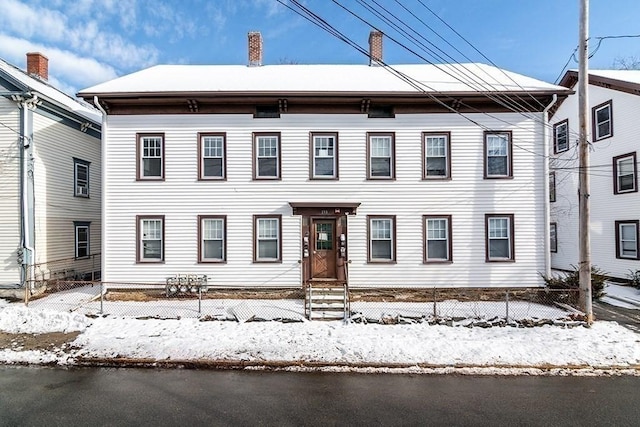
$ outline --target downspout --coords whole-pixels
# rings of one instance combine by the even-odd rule
[[[543,176],[544,182],[544,230],[545,266],[545,276],[550,278],[551,272],[550,229],[550,199],[549,176],[550,171],[549,160],[549,149],[548,132],[549,122],[548,111],[557,101],[557,94],[553,94],[552,101],[543,109],[543,168],[544,172]]]
[[[106,256],[107,229],[106,224],[106,211],[107,179],[107,156],[106,149],[107,127],[107,113],[101,105],[97,96],[94,96],[93,100],[94,104],[102,114],[101,141],[101,254],[100,275],[101,281],[105,281],[104,271],[106,264],[105,260]]]

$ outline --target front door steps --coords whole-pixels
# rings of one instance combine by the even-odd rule
[[[305,314],[309,320],[343,320],[348,318],[350,308],[349,301],[348,287],[346,282],[342,280],[332,279],[312,279],[306,282],[305,299]]]

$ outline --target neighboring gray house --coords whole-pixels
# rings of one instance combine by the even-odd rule
[[[483,64],[399,65],[392,69],[410,78],[410,83],[394,75],[391,68],[374,63],[370,65],[261,65],[260,34],[250,33],[250,65],[177,65],[155,66],[81,91],[78,95],[101,106],[106,112],[103,154],[104,217],[102,278],[108,283],[160,283],[177,274],[206,274],[212,284],[232,287],[297,288],[319,282],[347,282],[351,288],[411,286],[468,287],[543,286],[540,273],[548,270],[547,124],[545,108],[571,90]],[[469,78],[469,74],[481,76],[483,83]]]
[[[588,92],[590,121],[590,165],[589,172],[591,184],[590,199],[592,264],[596,265],[613,277],[624,278],[632,271],[640,270],[640,193],[638,189],[638,161],[640,157],[640,131],[637,123],[640,112],[640,70],[590,70]],[[550,177],[551,203],[552,267],[560,269],[570,269],[578,264],[578,182],[579,178],[578,141],[578,97],[574,93],[561,103],[551,118],[554,132]],[[576,71],[567,71],[560,84],[569,88],[575,87],[578,77]]]
[[[48,59],[40,53],[28,53],[26,72],[0,59],[0,293],[7,295],[25,286],[25,281],[85,276],[100,268],[89,255],[99,252],[101,233],[101,114],[92,107],[59,91],[48,83]]]

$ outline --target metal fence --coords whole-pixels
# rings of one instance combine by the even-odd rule
[[[27,301],[29,306],[82,313],[91,316],[115,316],[169,319],[196,318],[201,320],[236,321],[264,321],[301,322],[306,320],[303,289],[233,289],[210,286],[189,286],[173,291],[167,283],[145,284],[95,282],[88,281],[58,280],[53,284],[49,284],[45,292],[33,296]],[[453,289],[424,288],[420,289],[350,289],[349,294],[350,305],[349,320],[353,322],[391,324],[421,323],[484,327],[505,325],[534,326],[549,324],[570,324],[583,321],[583,316],[575,307],[578,296],[577,290],[551,290],[542,288],[524,289]]]

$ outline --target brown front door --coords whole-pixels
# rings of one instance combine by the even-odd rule
[[[312,278],[336,278],[336,242],[335,233],[336,223],[335,219],[314,219],[313,223],[312,259]]]

